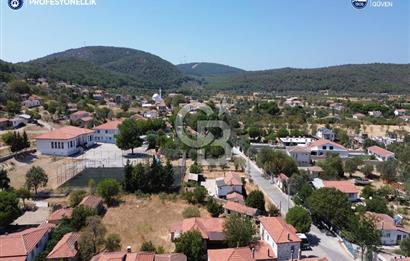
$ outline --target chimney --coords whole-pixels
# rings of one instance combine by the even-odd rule
[[[131,253],[131,246],[127,246],[127,253]]]

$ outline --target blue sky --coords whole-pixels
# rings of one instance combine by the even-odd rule
[[[13,62],[25,61],[66,49],[92,45],[122,46],[143,50],[157,55],[173,63],[206,61],[226,64],[250,70],[289,67],[307,68],[352,63],[390,62],[395,63],[410,63],[409,52],[409,20],[410,9],[408,0],[389,0],[394,3],[392,8],[377,8],[368,6],[361,10],[354,9],[349,0],[307,0],[303,1],[275,0],[96,0],[98,6],[37,6],[29,5],[27,0],[20,10],[15,11],[8,8],[6,0],[2,0],[0,17],[1,23],[1,37],[0,59]]]

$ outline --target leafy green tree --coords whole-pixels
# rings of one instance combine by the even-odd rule
[[[376,192],[375,191],[372,187],[371,185],[367,185],[362,189],[361,194],[361,196],[366,199],[367,199],[374,196]]]
[[[248,134],[251,139],[259,139],[262,135],[262,133],[261,128],[260,128],[253,126],[254,127],[249,127],[248,130]]]
[[[328,154],[326,158],[322,164],[321,163],[323,171],[320,176],[324,179],[336,179],[343,178],[344,176],[343,162],[338,154]]]
[[[198,208],[194,206],[189,206],[184,209],[182,214],[184,218],[200,217],[200,212]]]
[[[294,202],[299,205],[305,205],[307,201],[307,198],[313,193],[313,189],[311,185],[309,184],[304,184],[300,189],[294,198]]]
[[[106,229],[104,225],[103,226],[102,221],[100,216],[93,215],[95,216],[90,216],[86,218],[86,226],[84,230],[85,231],[89,232],[92,238],[93,246],[93,250],[95,254],[99,251],[99,247],[103,245],[105,241],[104,239],[106,234]]]
[[[141,130],[139,129],[136,121],[131,119],[126,119],[119,126],[118,125],[119,133],[116,137],[116,143],[118,147],[124,150],[128,150],[131,149],[132,153],[133,155],[134,153],[134,148],[140,147],[142,144],[142,140],[140,139],[140,135],[142,135]]]
[[[31,196],[31,194],[29,190],[23,187],[15,191],[18,198],[22,199],[23,203],[23,207],[25,208],[26,206],[25,204],[25,200],[30,198]]]
[[[70,223],[73,228],[78,231],[79,230],[85,226],[87,217],[93,216],[96,215],[95,210],[89,208],[81,205],[74,208],[72,214],[71,221]]]
[[[410,256],[410,237],[408,237],[404,239],[400,242],[400,249],[403,255],[408,256]]]
[[[387,204],[387,200],[385,198],[375,195],[370,198],[366,199],[366,207],[367,211],[369,211],[377,213],[381,213],[389,215],[393,214],[392,213],[389,209]]]
[[[280,210],[280,209],[275,206],[276,205],[270,204],[269,203],[267,212],[268,216],[272,217],[276,217],[281,215]]]
[[[350,158],[346,160],[344,164],[344,171],[348,173],[349,173],[350,176],[358,170],[358,166],[362,164],[362,160],[358,158]]]
[[[256,229],[250,218],[244,217],[235,214],[229,216],[226,220],[224,224],[224,229],[225,239],[229,247],[240,247],[247,246],[254,240],[255,232],[256,234]]]
[[[71,207],[76,207],[83,199],[86,195],[86,191],[82,190],[75,190],[71,192],[69,196],[69,203]]]
[[[384,161],[386,162],[382,162],[377,165],[377,170],[380,172],[381,176],[382,179],[388,182],[392,182],[396,180],[397,178],[396,174],[397,172],[397,162],[395,161]]]
[[[366,176],[364,177],[368,177],[372,176],[374,170],[374,166],[370,164],[366,164],[359,170]]]
[[[117,251],[121,250],[121,239],[120,235],[116,234],[109,234],[105,240],[105,249],[110,252]]]
[[[310,229],[312,223],[312,220],[310,215],[308,211],[304,208],[299,206],[295,206],[289,210],[286,216],[286,222],[289,224],[293,225],[299,233],[307,233],[311,230]]]
[[[288,137],[289,135],[289,133],[287,129],[283,128],[282,128],[277,131],[277,135],[279,138]]]
[[[202,186],[196,186],[193,191],[189,191],[184,194],[184,197],[189,203],[194,204],[201,204],[204,202],[207,195],[207,189]]]
[[[154,244],[153,245],[152,241],[145,241],[141,244],[140,251],[147,252],[156,252],[156,248]]]
[[[333,188],[323,188],[316,190],[311,194],[307,200],[307,205],[314,219],[323,220],[327,222],[340,228],[346,227],[346,223],[348,219],[348,217],[352,214],[351,205],[346,195],[340,191]]]
[[[200,232],[196,230],[191,231],[187,232],[181,234],[180,237],[175,240],[175,252],[180,253],[182,253],[186,255],[188,260],[202,260],[206,254],[206,250],[203,243],[202,237]]]
[[[92,234],[89,230],[84,230],[86,231],[81,232],[78,242],[80,256],[82,260],[91,260],[92,257],[97,253],[94,247],[93,239],[93,235]]]
[[[258,209],[261,213],[264,213],[265,211],[265,201],[263,192],[259,190],[255,190],[251,192],[250,192],[248,196],[245,201],[245,204],[250,207]]]
[[[209,213],[210,213],[212,217],[219,217],[219,215],[223,213],[224,210],[222,205],[218,203],[215,199],[211,197],[211,198],[208,199],[207,204],[207,209]]]
[[[290,177],[286,183],[285,186],[287,191],[289,191],[290,195],[293,195],[297,193],[304,185],[309,183],[310,179],[310,178],[309,174],[305,171],[300,171],[300,173],[296,173],[291,176]]]
[[[34,188],[35,194],[37,194],[38,188],[46,186],[48,182],[48,177],[45,172],[44,169],[39,166],[34,166],[30,168],[26,174],[26,185],[28,189],[30,189]]]
[[[120,191],[120,185],[117,180],[113,179],[109,178],[111,179],[105,179],[100,182],[97,187],[97,194],[104,198],[105,202],[109,205],[113,204],[114,197],[118,195]]]
[[[96,192],[96,183],[94,179],[90,179],[88,182],[88,190],[90,195],[94,195]]]
[[[353,243],[358,245],[361,249],[361,260],[364,260],[364,255],[366,252],[375,250],[375,248],[381,244],[380,239],[381,235],[375,226],[374,221],[365,217],[359,218],[355,216],[351,216],[348,228],[342,231],[342,235],[348,240]]]
[[[11,114],[16,114],[20,112],[21,110],[21,104],[17,102],[10,100],[9,99],[6,103],[6,111]]]
[[[10,188],[10,180],[7,174],[7,171],[4,169],[0,169],[0,189],[2,190],[6,190]]]
[[[198,174],[202,172],[202,166],[196,162],[194,162],[190,167],[190,173],[193,173]]]
[[[267,172],[273,174],[278,174],[282,173],[289,177],[295,173],[299,173],[298,169],[297,164],[293,158],[280,151],[273,150],[266,148],[264,148],[258,152],[256,160],[257,165],[262,168]]]
[[[14,192],[0,191],[0,227],[8,225],[20,216],[21,212],[18,205],[18,200]]]

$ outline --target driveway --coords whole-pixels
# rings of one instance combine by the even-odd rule
[[[341,245],[336,237],[328,236],[321,232],[316,226],[312,225],[311,229],[307,236],[311,242],[312,250],[306,251],[302,251],[302,255],[307,256],[316,256],[321,257],[325,256],[334,261],[350,261],[354,260]],[[270,180],[265,178],[262,176],[263,172],[260,168],[237,148],[235,147],[232,151],[233,153],[239,155],[247,161],[246,170],[253,180],[255,184],[257,184],[262,191],[267,194],[280,210],[283,217],[285,217],[288,210],[294,206],[294,202],[275,185],[271,184]]]

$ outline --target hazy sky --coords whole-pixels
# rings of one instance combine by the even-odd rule
[[[1,37],[0,59],[13,62],[25,61],[70,48],[93,45],[117,46],[135,48],[155,54],[173,63],[206,61],[226,64],[250,70],[286,67],[317,67],[350,63],[388,62],[395,63],[410,63],[409,52],[409,15],[410,11],[409,0],[390,0],[394,7],[386,8],[376,8],[369,5],[361,10],[353,8],[350,0],[305,0],[301,1],[275,0],[96,0],[97,6],[34,6],[29,4],[30,0],[24,0],[24,6],[16,11],[9,9],[6,0],[1,0]]]

